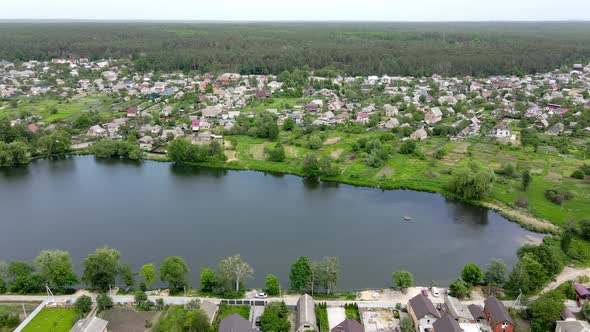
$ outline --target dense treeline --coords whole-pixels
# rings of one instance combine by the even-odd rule
[[[88,57],[92,59],[130,57],[136,61],[139,69],[215,71],[219,70],[258,74],[277,73],[295,68],[332,69],[351,75],[384,74],[395,75],[465,74],[477,76],[504,73],[528,73],[551,70],[562,65],[588,61],[590,52],[590,22],[481,23],[253,23],[249,24],[177,23],[111,23],[0,23],[0,59],[25,61],[31,59],[46,60],[56,57]]]

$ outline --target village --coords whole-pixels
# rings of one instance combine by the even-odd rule
[[[515,133],[515,119],[525,122],[524,127],[536,127],[540,132],[553,136],[569,136],[590,131],[588,120],[580,109],[589,108],[590,66],[575,65],[569,70],[519,77],[514,76],[481,78],[446,78],[435,75],[427,78],[377,76],[361,77],[328,77],[308,76],[308,83],[284,88],[284,77],[268,75],[242,75],[235,73],[197,75],[140,73],[134,72],[131,65],[122,61],[91,61],[83,58],[74,60],[54,59],[50,62],[29,61],[18,64],[0,61],[0,95],[5,102],[0,102],[0,114],[9,116],[12,125],[25,123],[31,131],[50,131],[70,123],[58,121],[93,112],[92,108],[69,113],[67,118],[54,116],[60,114],[60,103],[49,110],[20,107],[21,98],[55,98],[62,100],[97,95],[116,96],[113,109],[106,110],[108,122],[94,124],[74,137],[75,143],[86,143],[100,138],[123,139],[132,127],[139,131],[138,143],[145,152],[164,152],[166,141],[186,136],[195,143],[217,139],[231,133],[239,116],[252,117],[258,112],[265,111],[274,115],[279,126],[291,118],[298,126],[331,127],[346,123],[355,123],[368,129],[401,132],[406,139],[423,140],[442,130],[454,140],[481,135],[482,123],[494,119],[495,123],[482,134],[507,142],[517,142],[520,138]],[[361,93],[372,93],[366,102],[345,97],[340,91],[346,86],[358,87]],[[285,98],[286,93],[305,88],[300,98]],[[266,109],[265,99],[277,98]],[[389,101],[383,105],[370,100]]]

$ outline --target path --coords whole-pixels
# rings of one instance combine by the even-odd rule
[[[582,268],[584,269],[569,267],[565,267],[560,274],[556,276],[555,280],[548,284],[541,292],[546,292],[554,289],[565,282],[568,281],[577,279],[578,277],[585,276],[590,277],[590,268]]]

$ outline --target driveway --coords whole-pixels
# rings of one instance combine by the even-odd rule
[[[330,330],[346,319],[345,310],[343,307],[328,307],[327,310],[329,325]]]
[[[256,317],[258,317],[262,315],[264,311],[265,306],[251,306],[251,311],[250,315],[252,324],[252,328],[256,330],[260,330],[258,329],[260,328],[255,325],[256,319]]]

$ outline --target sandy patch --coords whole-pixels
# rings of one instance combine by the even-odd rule
[[[238,161],[237,155],[236,151],[227,150],[223,152],[225,154],[227,158],[227,162]]]
[[[323,144],[326,145],[332,145],[337,143],[342,139],[339,137],[332,137],[334,138],[330,138],[326,140]]]
[[[509,208],[502,205],[489,202],[486,202],[482,205],[487,208],[498,212],[505,217],[512,220],[516,220],[521,223],[529,225],[539,230],[546,230],[550,232],[555,232],[559,231],[559,228],[548,221],[544,219],[534,217],[526,212],[514,209]]]
[[[552,172],[549,172],[544,178],[544,180],[553,182],[557,182],[561,181],[562,177],[562,176],[556,173]]]
[[[337,149],[335,150],[330,153],[330,157],[334,159],[338,159],[342,154],[344,151],[344,149]]]
[[[250,156],[255,160],[264,160],[264,144],[254,144],[256,145],[252,145],[249,150]]]

